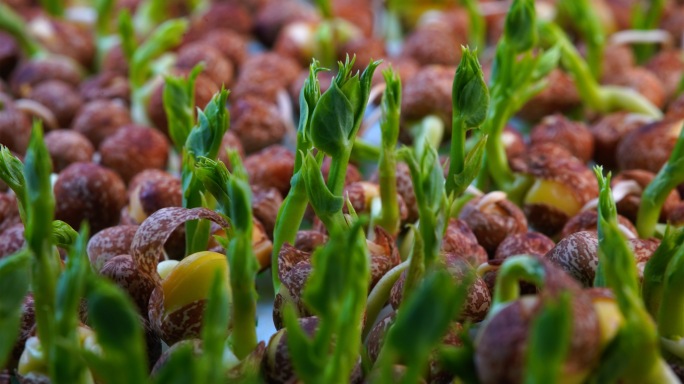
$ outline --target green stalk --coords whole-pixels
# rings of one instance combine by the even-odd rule
[[[51,168],[50,156],[43,140],[42,126],[40,122],[34,122],[33,131],[25,158],[24,173],[26,181],[27,211],[27,219],[25,231],[26,242],[34,257],[32,280],[35,305],[37,331],[43,351],[52,351],[57,340],[56,324],[54,315],[57,281],[59,273],[58,258],[52,247],[52,225],[55,203],[50,180]]]
[[[606,42],[604,29],[598,16],[594,9],[588,0],[562,0],[558,5],[558,7],[576,27],[587,46],[587,62],[594,79],[600,79],[602,74],[603,61],[605,42]]]
[[[30,35],[26,28],[26,22],[6,4],[0,2],[0,30],[4,30],[15,38],[21,47],[24,53],[32,59],[36,59],[44,57],[48,55],[47,51]]]
[[[460,0],[460,2],[466,9],[468,13],[469,29],[468,33],[469,39],[469,45],[475,48],[484,50],[486,47],[486,23],[478,8],[478,1],[472,0]]]
[[[666,0],[652,0],[647,2],[640,2],[636,4],[632,11],[632,23],[634,29],[647,30],[657,29],[666,5]],[[656,48],[654,44],[638,44],[633,46],[634,53],[638,63],[642,64],[655,54]]]
[[[472,51],[465,46],[462,50],[463,55],[456,72],[452,87],[452,104],[453,108],[452,121],[452,136],[449,171],[446,181],[446,195],[455,198],[463,193],[476,177],[482,164],[482,157],[484,153],[483,140],[487,140],[487,136],[481,137],[481,140],[466,157],[466,133],[468,129],[478,127],[486,120],[489,103],[489,93],[480,64],[477,58],[477,51]]]
[[[465,161],[466,151],[465,147],[466,139],[466,128],[464,119],[459,115],[461,114],[454,113],[452,119],[452,131],[450,151],[449,175],[446,179],[446,191],[449,196],[455,187],[455,175],[464,171],[465,167]]]
[[[429,115],[424,117],[418,122],[411,126],[410,130],[414,140],[413,147],[419,157],[422,155],[422,150],[428,145],[434,148],[438,148],[441,144],[444,135],[445,125],[441,118],[434,115]]]
[[[378,315],[385,306],[388,300],[392,288],[403,272],[409,267],[410,261],[406,260],[393,268],[382,276],[369,295],[367,300],[366,311],[366,319],[365,326],[362,333],[362,340],[366,339],[376,320]]]
[[[601,192],[599,198],[599,262],[603,264],[606,285],[614,292],[618,306],[625,320],[619,332],[604,358],[605,365],[603,369],[599,369],[599,382],[606,382],[602,374],[605,373],[615,380],[626,383],[671,382],[667,379],[669,374],[659,351],[657,330],[639,295],[639,285],[634,257],[617,224],[617,212],[610,188],[610,178],[603,177],[601,166],[595,169]],[[656,379],[665,381],[651,381]]]
[[[319,62],[314,59],[310,65],[308,78],[306,79],[299,96],[300,106],[300,115],[297,130],[297,137],[294,170],[290,183],[290,190],[279,209],[275,225],[273,237],[273,249],[271,257],[271,271],[274,290],[278,292],[280,285],[278,273],[278,256],[283,244],[288,243],[293,245],[302,222],[308,202],[308,198],[301,170],[305,156],[313,146],[310,135],[312,116],[320,97],[320,85],[317,78],[317,73],[324,69],[319,66]]]
[[[40,0],[41,8],[45,10],[48,14],[54,17],[61,17],[64,15],[65,5],[62,0]]]
[[[521,280],[535,284],[538,287],[543,287],[545,280],[545,269],[540,260],[534,257],[526,255],[521,255],[508,258],[501,266],[498,271],[491,308],[486,318],[491,318],[503,308],[506,304],[519,298],[520,294],[520,289],[519,284]]]
[[[684,247],[680,246],[668,265],[664,278],[664,284],[662,294],[662,299],[657,318],[657,322],[658,332],[661,337],[679,343],[684,335],[684,295],[681,293],[684,292]],[[677,356],[681,359],[684,358],[684,354]]]
[[[684,181],[684,129],[682,129],[670,157],[660,170],[656,176],[646,188],[642,194],[641,201],[637,217],[637,228],[640,236],[644,238],[653,236],[664,202],[671,191]]]
[[[424,242],[423,242],[421,233],[414,227],[410,226],[411,232],[414,236],[413,246],[408,260],[409,262],[406,279],[405,280],[402,295],[402,302],[408,299],[422,280],[425,274],[426,270]]]
[[[562,62],[572,74],[581,97],[586,105],[590,105],[593,110],[604,113],[622,110],[638,113],[657,118],[662,118],[662,112],[642,95],[626,87],[608,86],[600,86],[593,76],[589,67],[561,29],[556,24],[545,22],[540,22],[539,27],[542,35],[551,43],[560,47],[562,54]]]
[[[376,219],[376,223],[392,234],[398,233],[400,225],[399,207],[396,186],[396,156],[395,151],[399,134],[399,123],[401,100],[401,80],[391,68],[383,72],[387,86],[383,94],[382,104],[383,118],[381,122],[382,143],[378,169],[381,201],[382,207],[379,217]]]
[[[660,245],[648,261],[643,271],[642,297],[646,307],[653,318],[657,318],[659,312],[665,281],[666,272],[669,264],[680,247],[684,242],[684,227],[675,229],[668,226],[666,230]]]

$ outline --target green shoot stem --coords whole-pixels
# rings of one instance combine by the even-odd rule
[[[466,150],[465,146],[466,142],[466,130],[465,121],[460,114],[454,113],[452,119],[452,131],[450,151],[449,173],[446,179],[446,191],[447,195],[450,195],[455,187],[455,176],[461,173],[465,168],[465,162]]]
[[[668,161],[660,170],[656,176],[643,192],[637,218],[637,229],[640,236],[644,238],[653,236],[664,202],[671,191],[684,181],[684,129],[681,130],[676,144]],[[680,126],[684,122],[679,122]]]
[[[593,110],[604,113],[620,110],[638,113],[657,118],[662,117],[662,112],[640,93],[625,87],[611,86],[601,86],[593,76],[590,68],[573,45],[558,26],[550,23],[541,23],[540,27],[544,36],[553,44],[559,45],[562,53],[562,62],[572,74],[581,97],[586,105],[590,105]]]
[[[3,3],[0,3],[0,30],[3,30],[7,32],[15,38],[26,55],[33,59],[36,59],[47,56],[47,52],[30,34],[26,28],[27,25],[24,21],[21,16],[16,13],[7,5]]]
[[[387,86],[383,94],[382,109],[383,114],[381,124],[382,142],[378,168],[380,191],[382,206],[380,214],[376,222],[391,234],[397,234],[400,228],[400,217],[396,181],[396,149],[399,133],[401,86],[399,77],[393,71],[389,70],[383,73]]]
[[[684,228],[675,229],[667,227],[661,243],[649,260],[646,265],[643,272],[642,295],[643,300],[647,309],[653,318],[658,318],[659,309],[661,304],[662,295],[665,283],[665,277],[668,266],[681,245],[684,243]]]
[[[308,202],[308,198],[302,174],[298,171],[293,178],[290,190],[278,212],[274,231],[273,250],[271,257],[271,269],[274,288],[276,293],[280,286],[280,282],[278,274],[278,257],[280,250],[285,243],[294,244],[295,240],[305,213]]]
[[[388,300],[392,288],[401,275],[409,266],[411,260],[406,260],[393,268],[382,276],[382,277],[374,287],[368,297],[366,309],[366,323],[362,335],[362,339],[365,340],[373,326],[378,315],[385,306]]]
[[[660,21],[666,5],[666,0],[652,0],[650,1],[637,3],[633,10],[633,23],[634,29],[649,30],[658,28]],[[634,53],[638,63],[643,63],[653,56],[656,51],[654,44],[638,44],[633,46]],[[642,9],[647,6],[647,9]]]
[[[64,14],[64,5],[62,0],[40,0],[41,7],[50,15],[56,17],[62,17]]]
[[[531,256],[525,255],[510,257],[503,263],[498,271],[492,305],[487,317],[491,318],[508,303],[519,298],[520,294],[519,282],[522,281],[530,282],[539,287],[543,287],[545,279],[545,270],[543,264],[537,259]]]
[[[684,337],[684,295],[681,293],[684,292],[684,246],[680,246],[676,253],[673,257],[668,266],[664,278],[664,285],[661,304],[659,310],[657,320],[658,332],[661,337],[672,340],[678,341]]]

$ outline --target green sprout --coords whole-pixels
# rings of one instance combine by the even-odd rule
[[[569,21],[575,26],[585,43],[587,48],[587,63],[592,75],[594,79],[600,79],[602,75],[603,65],[604,50],[606,42],[605,31],[600,19],[590,1],[586,0],[563,0],[558,3],[559,13],[566,15]]]
[[[202,156],[196,164],[195,172],[198,178],[215,198],[217,202],[218,211],[230,219],[231,225],[231,231],[226,248],[229,266],[233,308],[232,313],[233,330],[232,335],[233,351],[238,359],[242,360],[253,351],[257,344],[256,330],[255,326],[257,293],[254,285],[254,281],[258,268],[252,245],[253,219],[252,215],[251,190],[246,178],[239,176],[244,173],[237,172],[230,174],[227,168],[222,162],[218,162]],[[241,168],[242,164],[231,164],[236,170]],[[225,321],[222,330],[226,329]]]
[[[642,297],[647,309],[653,318],[657,318],[661,304],[662,296],[665,283],[665,277],[668,266],[675,255],[681,248],[681,244],[684,244],[684,227],[676,229],[668,226],[665,231],[661,243],[646,264],[643,274],[642,293]]]
[[[570,293],[564,292],[554,300],[544,300],[542,309],[533,321],[528,340],[528,350],[526,355],[525,376],[525,384],[533,384],[551,383],[562,381],[563,367],[569,349],[572,332],[572,321],[573,317]]]
[[[381,203],[381,210],[375,222],[390,233],[395,234],[399,231],[400,223],[399,207],[396,186],[396,146],[398,141],[401,100],[401,80],[395,71],[391,69],[383,71],[386,85],[382,98],[382,120],[380,126],[382,137],[382,142],[378,169]]]
[[[0,297],[0,366],[4,367],[19,334],[22,314],[22,305],[29,288],[30,278],[30,268],[31,256],[27,249],[25,248],[14,254],[0,259],[0,291],[4,292]]]
[[[14,37],[22,49],[22,50],[30,59],[40,59],[50,55],[45,48],[41,46],[29,32],[27,29],[27,25],[23,18],[19,15],[8,5],[4,3],[0,3],[0,29],[5,31]]]
[[[348,382],[351,373],[359,357],[361,342],[362,324],[370,276],[367,246],[360,221],[353,221],[350,229],[340,232],[332,230],[328,243],[323,247],[316,250],[313,255],[313,271],[304,289],[303,298],[307,306],[319,319],[318,329],[312,338],[308,337],[299,324],[291,304],[285,308],[285,322],[288,334],[288,344],[296,373],[304,382],[319,383]],[[345,257],[339,257],[343,251]]]
[[[449,173],[446,179],[446,193],[450,196],[458,196],[462,194],[479,172],[484,152],[484,145],[487,136],[482,137],[481,141],[466,157],[466,134],[468,129],[477,128],[485,121],[489,104],[489,95],[482,70],[477,57],[477,51],[471,51],[466,47],[462,47],[462,58],[455,75],[452,91],[453,114],[452,121],[452,130],[450,154]]]
[[[322,69],[314,58],[310,66],[309,75],[305,82],[299,97],[300,108],[299,121],[297,129],[297,143],[294,170],[290,183],[290,190],[279,210],[274,230],[273,243],[273,249],[271,261],[272,278],[275,291],[277,292],[280,286],[277,263],[278,255],[284,243],[293,244],[304,216],[308,200],[302,169],[303,159],[302,154],[308,153],[313,146],[311,139],[312,116],[320,97],[320,85],[316,76]]]
[[[572,75],[580,96],[586,105],[591,106],[591,109],[601,113],[623,110],[642,114],[656,118],[662,117],[662,112],[641,94],[629,88],[618,86],[600,85],[587,64],[559,26],[549,22],[539,22],[540,33],[549,43],[560,47],[562,55],[562,63]]]
[[[391,369],[394,364],[404,364],[407,369],[401,383],[416,383],[426,370],[430,353],[438,347],[452,322],[457,318],[465,302],[471,279],[456,285],[449,273],[443,269],[430,270],[412,296],[406,300],[397,314],[397,318],[387,332],[384,343],[377,360],[376,365],[381,383],[392,383]]]
[[[547,76],[557,65],[560,55],[559,49],[555,47],[541,53],[533,54],[532,49],[537,46],[536,12],[532,0],[515,0],[506,18],[504,35],[497,45],[490,85],[490,106],[482,130],[488,136],[485,152],[487,174],[483,174],[478,181],[478,185],[486,184],[485,176],[491,176],[496,186],[505,192],[512,201],[520,202],[529,185],[529,178],[513,173],[509,166],[502,137],[505,126],[509,119],[532,98],[547,86]]]
[[[632,23],[633,29],[640,30],[652,30],[658,28],[667,3],[665,0],[651,0],[653,1],[635,3],[632,10]],[[638,44],[633,47],[634,53],[638,63],[643,63],[653,56],[656,51],[656,47],[652,44]]]
[[[642,194],[636,224],[640,237],[649,237],[653,236],[664,202],[671,191],[684,181],[684,129],[682,129],[672,152],[668,160],[659,171],[655,178],[651,181]]]
[[[599,261],[606,286],[614,292],[618,306],[624,319],[623,325],[603,356],[602,363],[595,375],[597,382],[614,382],[635,383],[656,382],[660,383],[677,382],[672,371],[660,355],[658,334],[654,323],[640,297],[639,285],[634,257],[617,224],[617,212],[610,188],[610,176],[604,177],[600,166],[595,169],[601,192],[599,198]]]
[[[223,136],[228,128],[229,119],[226,104],[228,92],[224,89],[215,95],[203,111],[198,111],[198,122],[188,134],[182,154],[182,160],[181,179],[183,195],[183,207],[188,208],[202,207],[205,189],[201,181],[195,176],[195,164],[200,157],[206,157],[213,160],[217,158]],[[210,235],[210,226],[208,222],[192,220],[186,223],[186,255],[205,250]]]
[[[136,36],[136,30],[130,15],[126,10],[119,14],[118,27],[122,49],[129,66],[129,80],[131,88],[131,116],[136,123],[149,125],[149,119],[146,112],[145,107],[152,91],[152,87],[149,81],[153,73],[154,60],[165,54],[171,48],[179,44],[188,27],[188,22],[183,19],[174,19],[166,21],[158,26],[142,43],[138,44]]]
[[[163,91],[163,104],[165,112],[168,118],[168,131],[172,142],[177,152],[182,153],[183,148],[192,129],[196,123],[194,110],[195,102],[195,85],[196,79],[202,70],[202,65],[197,65],[191,71],[187,77],[181,76],[176,77],[170,75],[165,78],[165,83]]]

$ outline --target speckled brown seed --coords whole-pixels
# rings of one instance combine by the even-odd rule
[[[99,271],[108,260],[119,255],[129,254],[131,244],[138,227],[137,225],[120,225],[107,228],[97,233],[88,241],[87,248],[87,253],[92,267],[95,271]]]
[[[78,228],[83,220],[88,221],[92,232],[94,233],[110,226],[116,225],[119,220],[120,212],[126,201],[126,191],[124,183],[116,173],[93,163],[73,163],[60,173],[54,187],[56,205],[55,218],[64,221],[73,227]]]
[[[143,170],[153,168],[162,169],[166,167],[169,154],[169,143],[164,135],[159,131],[153,128],[133,124],[122,127],[115,133],[107,137],[101,144],[99,148],[102,164],[118,173],[125,182],[129,182],[134,176]]]
[[[472,231],[480,245],[492,256],[501,242],[509,235],[523,233],[527,232],[527,221],[522,210],[510,201],[505,199],[488,203],[483,203],[483,197],[477,197],[466,204],[461,211],[459,215],[459,219],[463,220]]]
[[[83,105],[75,117],[72,124],[71,128],[87,137],[91,142],[95,148],[98,148],[101,142],[109,136],[115,133],[118,129],[127,124],[131,124],[131,119],[129,111],[126,105],[122,102],[118,100],[110,100],[102,99],[92,101]]]
[[[530,139],[532,144],[539,144],[547,142],[551,142],[559,145],[565,148],[576,157],[585,162],[589,161],[592,157],[594,150],[594,140],[592,134],[584,123],[580,121],[572,121],[560,114],[555,114],[544,118],[531,130]]]
[[[617,150],[617,161],[620,169],[624,170],[631,169],[640,169],[649,171],[656,174],[668,159],[674,147],[682,127],[682,121],[678,120],[664,120],[642,126],[636,130],[628,134],[619,144]]]
[[[286,196],[290,188],[290,180],[292,176],[294,168],[294,155],[286,147],[279,145],[272,145],[260,151],[250,155],[245,159],[244,164],[250,179],[250,184],[266,188],[273,187],[279,190],[282,195]]]
[[[268,101],[254,97],[247,97],[237,100],[231,107],[231,130],[240,140],[246,153],[251,153],[281,142],[287,130],[287,126],[276,105]]]
[[[74,87],[68,84],[58,80],[48,80],[37,85],[33,88],[29,98],[38,102],[44,106],[53,113],[60,128],[66,128],[70,126],[75,115],[82,105],[83,101],[80,95]]]
[[[84,135],[72,130],[60,130],[49,131],[44,138],[45,143],[51,158],[54,172],[59,173],[71,164],[79,162],[91,162],[95,151],[91,142]]]

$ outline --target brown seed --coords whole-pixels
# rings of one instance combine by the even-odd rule
[[[665,106],[666,100],[666,91],[664,85],[654,73],[643,67],[635,67],[619,74],[606,74],[603,81],[607,84],[625,86],[633,89],[641,94],[657,107],[661,109]]]
[[[617,157],[616,153],[619,144],[623,138],[649,121],[647,117],[626,112],[618,112],[605,115],[589,128],[594,138],[595,147],[594,158],[597,163],[609,169],[617,168]]]
[[[227,87],[231,85],[234,77],[234,69],[232,63],[223,57],[222,53],[209,44],[197,42],[183,46],[178,53],[175,66],[182,71],[191,71],[198,63],[204,63],[203,71],[216,85],[222,85]]]
[[[92,101],[83,105],[74,119],[71,128],[87,137],[96,149],[108,136],[113,134],[123,126],[131,123],[131,118],[128,109],[123,102],[116,100],[109,100],[103,99]]]
[[[131,244],[138,227],[137,225],[119,225],[113,227],[107,228],[97,233],[88,241],[87,252],[92,267],[95,271],[99,271],[108,260],[119,255],[124,255],[129,253]]]
[[[61,220],[76,228],[80,226],[82,221],[88,221],[92,232],[95,233],[103,229],[118,224],[120,213],[126,201],[125,185],[116,173],[93,163],[75,163],[70,165],[60,173],[54,186],[54,190],[56,205],[55,218]]]
[[[621,74],[626,72],[637,64],[631,47],[625,44],[618,45],[614,44],[610,44],[605,47],[602,74],[604,77],[616,74]]]
[[[99,99],[119,99],[128,104],[130,101],[130,84],[126,76],[112,71],[105,71],[87,79],[80,84],[80,94],[84,101],[88,102]]]
[[[84,136],[76,131],[60,129],[48,132],[44,138],[45,143],[51,158],[54,172],[59,173],[71,164],[81,162],[91,162],[95,151],[90,141]]]
[[[77,112],[83,104],[80,94],[72,86],[58,80],[50,80],[41,83],[34,87],[29,98],[38,102],[44,106],[53,113],[60,128],[65,128],[70,126],[73,119]]]
[[[295,309],[298,318],[311,316],[312,314],[307,308],[303,301],[303,294],[306,283],[312,271],[312,266],[309,260],[304,262],[300,262],[292,266],[286,273],[282,274],[281,281],[281,285],[279,290],[276,294],[273,305],[273,319],[276,330],[284,327],[284,309],[286,305],[293,305]]]
[[[182,206],[182,188],[180,179],[168,173],[158,170],[148,170],[140,173],[132,179],[129,185],[129,196],[128,215],[137,223],[141,223],[148,217],[160,209],[170,207],[178,207]]]
[[[311,230],[301,230],[297,232],[294,247],[301,251],[310,253],[320,246],[324,245],[328,241],[328,236],[322,232]]]
[[[568,221],[565,225],[561,233],[561,238],[564,238],[573,233],[584,231],[597,231],[598,219],[598,214],[596,210],[591,209],[582,211]],[[618,224],[624,227],[624,229],[636,235],[637,230],[629,219],[621,215],[618,215]]]
[[[402,119],[406,121],[416,121],[432,114],[436,115],[442,119],[445,124],[450,124],[451,120],[452,107],[451,100],[452,87],[455,71],[454,67],[431,65],[422,67],[416,75],[404,83],[401,108],[402,114]]]
[[[594,175],[581,161],[574,157],[556,156],[553,151],[554,144],[543,144],[530,150],[527,155],[527,169],[523,171],[535,179],[524,200],[524,211],[531,227],[547,235],[552,236],[560,232],[569,218],[577,214],[584,205],[598,195],[598,186]]]
[[[0,235],[0,259],[6,256],[11,255],[20,250],[25,244],[24,227],[22,223],[17,223],[5,229]]]
[[[446,23],[431,23],[423,26],[420,26],[416,29],[407,37],[403,48],[402,55],[414,59],[423,66],[434,65],[455,66],[460,61],[461,53],[460,47],[466,40],[453,35],[449,27]]]
[[[272,102],[276,102],[278,92],[288,89],[291,83],[295,81],[300,71],[300,67],[296,61],[273,52],[261,53],[250,57],[244,62],[236,82],[233,87],[230,97],[233,102],[241,99],[249,95],[258,97]]]
[[[277,189],[273,188],[263,188],[256,186],[252,186],[252,206],[254,217],[260,221],[263,225],[266,234],[271,240],[273,237],[273,232],[275,225],[278,212],[283,201],[283,197]]]
[[[248,35],[252,29],[253,21],[246,7],[240,2],[220,2],[218,3],[212,3],[202,15],[193,19],[190,29],[189,34],[196,35],[202,35],[209,31],[220,28],[228,28],[242,35]]]
[[[240,99],[231,106],[231,130],[240,140],[246,152],[251,153],[281,142],[286,133],[287,127],[276,105],[264,100],[253,97],[247,97]]]
[[[202,41],[206,44],[212,46],[220,52],[227,59],[231,62],[236,69],[238,70],[247,57],[247,41],[243,36],[227,28],[220,28],[218,29],[214,29],[202,37]]]
[[[18,109],[10,96],[0,92],[0,143],[12,151],[20,154],[24,154],[28,146],[31,133],[31,125],[27,116]]]
[[[625,136],[618,146],[617,151],[617,161],[620,169],[624,170],[633,169],[640,169],[649,171],[656,174],[660,169],[668,160],[677,140],[682,128],[682,121],[678,120],[664,120],[644,125]]]
[[[596,232],[583,231],[571,234],[564,238],[550,251],[546,254],[546,258],[560,267],[567,273],[573,277],[585,287],[592,287],[598,262],[597,251],[598,253],[598,240]]]
[[[113,134],[109,136],[101,143],[99,150],[101,157],[101,164],[117,172],[125,182],[129,182],[134,176],[143,170],[153,168],[162,169],[166,167],[169,154],[169,144],[165,136],[154,128],[136,125],[126,125]]]
[[[477,238],[466,222],[460,219],[450,219],[447,226],[442,245],[442,251],[465,260],[475,268],[487,261],[487,252],[478,242]]]
[[[10,86],[15,96],[20,97],[26,97],[31,94],[33,87],[47,80],[60,80],[75,87],[79,85],[83,75],[77,65],[72,61],[66,58],[57,56],[51,56],[48,58],[21,62],[12,73],[9,80]]]
[[[612,180],[611,184],[614,189],[619,183],[632,181],[636,183],[638,189],[644,190],[655,178],[655,173],[637,169],[619,172]],[[639,208],[641,204],[641,192],[636,193],[630,193],[620,200],[616,201],[617,210],[619,214],[636,223]],[[676,190],[672,190],[667,196],[662,207],[660,217],[663,221],[669,216],[670,212],[681,200],[679,195]]]
[[[48,51],[71,58],[85,68],[90,68],[93,64],[95,57],[95,41],[93,32],[84,24],[76,23],[65,19],[61,19],[43,16],[39,16],[32,19],[27,26],[34,36]]]
[[[493,255],[499,245],[508,235],[514,234],[527,233],[527,221],[522,210],[503,196],[501,200],[490,193],[482,197],[477,197],[466,204],[461,211],[459,215],[459,219],[463,220],[473,232],[478,242],[487,251],[489,255]]]
[[[244,164],[250,179],[250,184],[266,188],[272,187],[278,189],[282,196],[286,196],[290,188],[290,180],[292,176],[294,168],[294,155],[286,148],[280,145],[272,145],[248,156],[245,160]]]
[[[443,256],[442,262],[456,284],[462,284],[465,278],[470,274],[475,277],[469,288],[464,307],[458,319],[462,321],[470,320],[474,322],[482,321],[486,316],[491,304],[491,294],[486,284],[480,277],[476,276],[474,268],[461,258],[452,254],[448,254]],[[390,303],[395,310],[398,308],[403,298],[403,292],[407,274],[404,271],[392,288],[389,299]]]
[[[0,31],[0,78],[7,78],[19,61],[21,54],[21,50],[16,40],[10,35]]]
[[[269,383],[278,383],[283,384],[296,382],[295,369],[291,359],[287,337],[287,329],[282,328],[269,339],[266,355],[262,361],[261,370]],[[314,316],[297,319],[300,326],[309,337],[312,337],[318,328],[318,318]]]
[[[284,57],[290,58],[296,61],[303,67],[309,65],[311,58],[315,55],[316,43],[316,31],[320,24],[319,22],[296,21],[286,25],[279,34],[274,44],[273,51]]]
[[[259,40],[268,46],[272,46],[280,32],[286,25],[296,21],[312,21],[316,22],[320,20],[320,17],[314,8],[309,3],[305,3],[294,0],[285,0],[281,1],[270,1],[261,7],[255,17],[254,24],[255,33]]]
[[[524,374],[527,341],[532,322],[540,311],[544,296],[524,296],[505,307],[488,320],[477,336],[475,362],[479,378],[481,383],[521,382]],[[563,375],[575,377],[585,377],[598,362],[600,354],[599,342],[600,330],[598,319],[588,295],[572,295],[572,332],[569,351],[562,367]],[[545,300],[555,300],[552,296]]]
[[[14,194],[6,193],[0,193],[0,234],[10,227],[11,227],[22,222],[19,214],[18,203]]]
[[[110,279],[130,295],[140,314],[147,319],[148,304],[151,293],[154,289],[155,285],[155,278],[148,273],[137,266],[131,255],[124,254],[116,256],[108,260],[102,267],[98,273]]]
[[[494,256],[495,259],[504,259],[511,256],[525,254],[543,256],[555,246],[554,241],[542,234],[537,232],[528,232],[520,234],[514,234],[506,237],[500,244]]]
[[[572,121],[560,114],[555,114],[546,117],[532,129],[530,136],[531,144],[538,144],[550,142],[560,145],[565,148],[576,157],[585,162],[589,161],[592,157],[594,150],[594,139],[586,125],[582,122],[578,121]]]
[[[660,80],[664,87],[667,100],[671,100],[677,93],[681,78],[684,73],[684,61],[681,56],[682,52],[676,49],[669,49],[667,50],[662,50],[659,52],[646,63],[645,68],[649,70]]]
[[[571,76],[559,69],[553,69],[547,77],[548,86],[528,102],[523,107],[517,114],[524,119],[530,121],[537,121],[550,114],[567,112],[581,104],[581,99]]]

